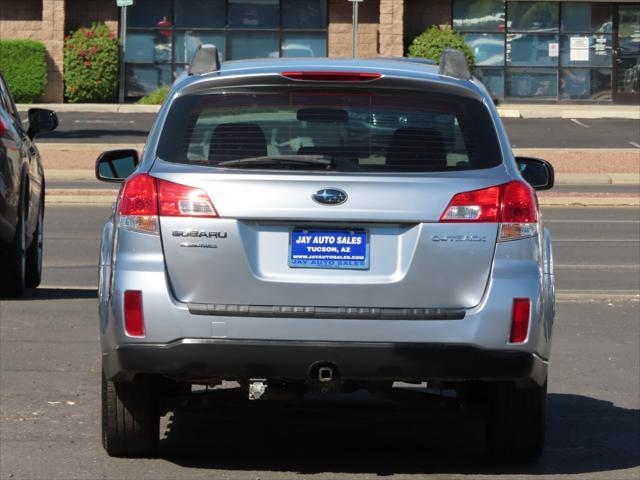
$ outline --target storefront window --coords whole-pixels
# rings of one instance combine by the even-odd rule
[[[229,17],[228,21],[230,27],[245,28],[279,28],[279,0],[229,0]]]
[[[612,33],[612,4],[598,3],[594,4],[590,3],[566,3],[562,5],[562,30],[565,32],[583,32]]]
[[[507,56],[506,61],[508,65],[519,66],[552,66],[557,65],[557,55],[551,55],[553,48],[557,49],[558,39],[557,35],[519,34],[507,34]],[[554,47],[550,44],[556,44]]]
[[[171,23],[172,19],[172,15],[171,0],[136,0],[134,8],[128,8],[127,21],[128,27],[155,28],[166,26],[165,22]]]
[[[188,30],[186,31],[178,31],[175,35],[176,40],[175,55],[175,61],[178,63],[188,63],[191,59],[197,47],[201,44],[213,44],[218,48],[220,59],[224,61],[225,53],[226,40],[224,31],[214,32],[209,32],[198,30]]]
[[[456,30],[463,31],[489,32],[494,31],[505,31],[505,5],[504,1],[496,0],[456,0],[453,5],[453,25]]]
[[[612,35],[602,35],[572,34],[572,35],[562,35],[561,54],[561,64],[567,66],[575,66],[610,67],[612,63]]]
[[[509,31],[542,32],[554,32],[558,31],[559,25],[559,4],[556,2],[508,2],[507,13],[507,24]]]
[[[612,82],[611,69],[606,68],[602,69],[585,69],[572,68],[561,70],[560,83],[560,95],[561,99],[598,100],[611,100]]]
[[[284,28],[300,29],[311,28],[325,28],[327,24],[327,9],[325,0],[282,0],[282,24]]]
[[[147,94],[161,86],[171,84],[174,78],[185,70],[199,44],[215,44],[222,60],[229,59],[272,58],[283,56],[327,56],[327,0],[136,0],[134,6],[128,8],[128,22],[125,55],[125,94],[131,98]]]
[[[327,55],[327,48],[326,35],[321,33],[312,33],[293,32],[283,34],[282,49],[282,57],[321,57]]]
[[[491,65],[504,65],[505,53],[504,34],[469,33],[465,35],[465,41],[473,51],[476,65],[482,66]]]
[[[476,67],[475,74],[495,97],[522,99],[567,100],[606,100],[611,98],[613,57],[613,16],[614,6],[608,2],[493,1],[489,0],[453,0],[453,27],[462,34],[474,53]]]
[[[279,56],[278,34],[274,32],[235,32],[230,39],[231,46],[230,51],[231,58],[236,59],[241,59],[264,58],[269,57],[274,58]]]
[[[558,73],[556,69],[507,69],[506,84],[507,92],[507,96],[517,98],[556,99],[557,95]]]
[[[175,7],[175,26],[179,28],[224,28],[226,25],[226,4],[225,0],[209,0],[205,2],[201,0],[176,0]]]

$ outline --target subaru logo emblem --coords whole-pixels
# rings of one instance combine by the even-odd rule
[[[312,195],[312,199],[318,203],[326,205],[338,205],[344,203],[347,199],[347,194],[343,191],[338,189],[332,188],[326,188],[319,191]]]

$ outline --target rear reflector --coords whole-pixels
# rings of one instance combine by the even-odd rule
[[[340,82],[359,82],[375,80],[381,77],[381,74],[377,73],[359,72],[332,72],[311,71],[307,72],[282,72],[281,76],[295,80],[304,81]]]
[[[124,292],[124,307],[125,329],[126,333],[131,336],[136,336],[140,337],[145,335],[144,317],[142,303],[142,291],[137,291],[128,290]]]
[[[514,298],[513,303],[511,327],[509,342],[512,343],[522,343],[526,341],[528,335],[530,316],[530,300],[527,298]]]

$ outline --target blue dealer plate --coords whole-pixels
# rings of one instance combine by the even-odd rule
[[[324,230],[294,229],[291,233],[288,263],[290,267],[297,268],[349,269],[369,269],[369,253],[368,236],[366,230]]]

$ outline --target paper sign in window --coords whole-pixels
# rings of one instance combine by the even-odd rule
[[[570,37],[570,61],[582,61],[589,62],[589,37]]]

